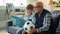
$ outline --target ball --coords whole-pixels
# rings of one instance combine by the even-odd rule
[[[23,27],[23,28],[26,32],[30,32],[28,31],[33,29],[31,28],[35,28],[35,24],[34,26],[33,22],[29,21],[26,21]]]

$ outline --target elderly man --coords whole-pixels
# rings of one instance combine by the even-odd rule
[[[43,8],[43,3],[38,1],[38,2],[35,3],[35,17],[36,19],[34,25],[35,23],[35,28],[34,28],[27,33],[24,31],[21,33],[30,34],[48,34],[48,30],[50,25],[51,19],[51,13],[47,10]]]
[[[51,13],[47,10],[43,8],[43,3],[38,1],[38,2],[35,3],[35,16],[36,20],[35,25],[36,28],[33,29],[28,32],[28,34],[49,34],[47,33],[50,25],[51,19]]]

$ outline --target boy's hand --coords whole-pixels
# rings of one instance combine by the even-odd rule
[[[23,30],[22,33],[23,34],[25,34],[27,32]]]

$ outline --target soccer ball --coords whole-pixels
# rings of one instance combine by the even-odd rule
[[[23,27],[23,28],[26,32],[30,32],[28,31],[33,29],[31,28],[35,28],[35,26],[31,21],[27,21],[27,23],[26,21]]]

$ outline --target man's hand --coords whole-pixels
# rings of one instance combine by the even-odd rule
[[[37,32],[37,29],[34,28],[32,29],[27,33],[29,34],[33,34],[31,33]]]

